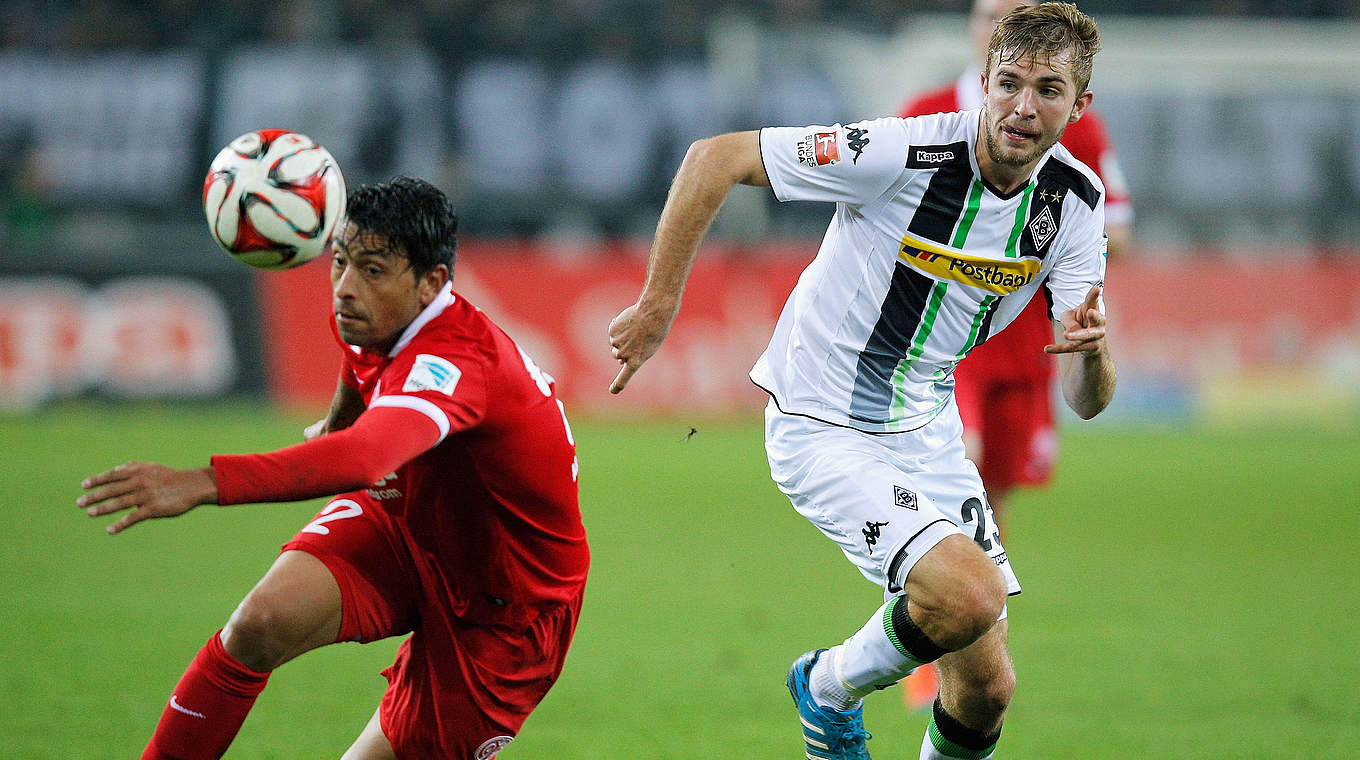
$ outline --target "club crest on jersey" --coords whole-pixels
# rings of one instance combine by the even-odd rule
[[[1057,232],[1057,225],[1053,217],[1050,206],[1045,205],[1040,214],[1029,223],[1029,230],[1033,238],[1036,249],[1042,249]]]
[[[820,132],[807,135],[797,143],[797,157],[799,162],[810,167],[833,165],[840,161],[840,157],[838,137],[836,132]]]
[[[938,279],[954,281],[1001,295],[1013,293],[1031,282],[1042,268],[1042,261],[1033,257],[994,259],[971,254],[907,235],[903,239],[898,258],[914,268]]]
[[[451,362],[441,357],[428,354],[419,354],[403,385],[403,392],[420,391],[436,391],[451,396],[461,376],[461,371]]]

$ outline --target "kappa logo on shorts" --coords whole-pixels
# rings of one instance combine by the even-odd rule
[[[918,509],[918,501],[916,493],[898,486],[894,486],[894,500],[896,506],[917,511]]]
[[[862,530],[869,553],[872,554],[873,549],[881,535],[881,528],[890,524],[886,521],[882,522],[865,521],[865,529]]]
[[[495,757],[497,753],[512,741],[514,737],[506,735],[501,735],[489,739],[481,744],[476,751],[474,756],[475,760],[490,760]]]

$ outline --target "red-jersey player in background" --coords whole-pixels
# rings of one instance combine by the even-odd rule
[[[1006,506],[1011,490],[1018,485],[1042,485],[1048,481],[1057,452],[1057,436],[1054,428],[1052,394],[1056,363],[1043,347],[1053,341],[1053,325],[1043,298],[1035,298],[1007,328],[973,350],[955,370],[955,395],[964,427],[964,440],[968,456],[977,464],[999,527],[1004,526]],[[1060,141],[1077,158],[1097,173],[1106,187],[1105,214],[1109,255],[1118,257],[1126,251],[1130,242],[1133,212],[1126,184],[1105,126],[1095,108],[1088,108],[1079,121],[1068,125]],[[997,21],[1016,8],[1038,4],[1036,0],[975,0],[969,15],[969,31],[976,62],[951,85],[918,95],[903,107],[901,117],[974,109],[982,106],[981,64]],[[912,709],[929,708],[935,689],[933,668],[922,668],[904,681],[904,699]]]
[[[481,312],[451,290],[457,218],[444,194],[424,181],[401,178],[350,192],[345,226],[332,247],[333,324],[343,354],[340,379],[328,416],[309,429],[306,442],[269,453],[211,457],[210,467],[182,470],[135,461],[85,480],[79,504],[92,516],[132,509],[107,530],[115,534],[144,519],[180,515],[197,505],[287,501],[339,494],[287,544],[269,571],[201,650],[174,690],[143,758],[218,758],[225,752],[273,669],[310,649],[341,641],[370,641],[411,632],[386,675],[390,685],[372,719],[343,758],[350,760],[444,757],[491,759],[513,736],[559,675],[578,618],[589,555],[578,507],[576,449],[552,380]]]

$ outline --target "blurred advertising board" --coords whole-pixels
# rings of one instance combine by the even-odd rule
[[[1212,422],[1337,422],[1360,415],[1360,286],[1360,250],[1323,257],[1300,251],[1278,250],[1231,258],[1195,250],[1177,258],[1117,262],[1110,267],[1106,297],[1113,325],[1119,326],[1111,341],[1120,369],[1120,386],[1108,417],[1122,421],[1185,419]]]
[[[1207,251],[1111,264],[1106,293],[1121,384],[1107,419],[1123,422],[1246,421],[1295,417],[1322,419],[1359,410],[1360,406],[1360,254],[1322,259],[1289,253],[1229,259]],[[682,311],[661,351],[637,374],[624,393],[612,397],[606,390],[617,370],[606,340],[608,322],[636,297],[644,275],[646,251],[642,244],[614,245],[566,254],[530,243],[468,242],[460,245],[454,288],[503,326],[556,380],[566,403],[592,414],[718,414],[759,409],[766,397],[746,377],[802,269],[815,253],[815,240],[737,248],[713,246],[700,255],[687,288]],[[325,262],[315,262],[293,271],[262,274],[258,279],[268,385],[273,398],[288,406],[323,411],[335,387],[338,358],[325,318],[329,293]]]
[[[53,399],[88,394],[124,399],[170,398],[181,399],[215,398],[232,391],[259,392],[263,385],[263,374],[254,358],[260,354],[253,323],[256,314],[253,279],[238,272],[209,275],[135,273],[76,275],[57,273],[0,277],[0,410],[25,411]]]

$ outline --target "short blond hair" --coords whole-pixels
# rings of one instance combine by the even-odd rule
[[[1094,56],[1100,48],[1099,32],[1095,21],[1077,9],[1074,4],[1062,2],[1045,2],[1038,5],[1017,8],[999,21],[988,45],[986,66],[989,71],[994,59],[998,62],[1022,60],[1032,58],[1036,60],[1051,59],[1068,51],[1072,52],[1072,71],[1078,94],[1085,91],[1090,81]]]

